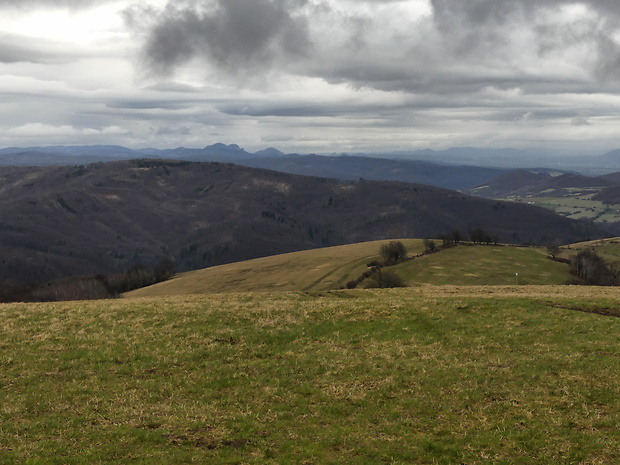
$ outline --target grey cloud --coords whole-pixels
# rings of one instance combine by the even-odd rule
[[[202,91],[200,88],[191,86],[187,84],[180,83],[174,82],[162,82],[149,86],[145,89],[154,91],[165,92],[170,92],[192,94],[198,94]]]
[[[174,91],[169,90],[168,85],[162,88],[156,87],[158,91],[163,92],[163,96],[159,93],[150,95],[158,95],[159,98],[154,98],[147,96],[140,98],[118,98],[110,100],[107,104],[108,108],[127,110],[156,110],[160,109],[167,110],[182,110],[201,105],[221,104],[224,100],[216,98],[209,98],[202,96],[194,96],[190,94],[186,96],[187,92],[179,91],[177,87],[173,87]],[[179,93],[184,96],[178,96]],[[173,95],[176,91],[177,95]],[[179,88],[184,90],[184,87]]]
[[[505,24],[513,20],[517,15],[526,18],[532,18],[541,10],[549,9],[553,10],[563,6],[585,5],[588,9],[611,15],[620,15],[620,4],[615,0],[525,0],[516,1],[512,0],[473,0],[469,1],[453,0],[430,0],[436,19],[441,23],[459,26],[468,25],[476,25],[480,26],[492,24],[499,25]]]
[[[0,41],[0,63],[16,63],[25,62],[40,63],[45,61],[45,55],[37,51],[29,49],[25,47],[1,40]]]
[[[187,127],[172,128],[172,127],[163,126],[159,127],[155,133],[155,135],[160,136],[187,136],[191,135],[191,128]]]
[[[598,35],[596,38],[599,53],[596,71],[599,78],[603,81],[618,81],[620,70],[620,46],[617,42],[612,40],[608,35]]]
[[[455,51],[460,54],[477,47],[496,47],[503,39],[502,29],[506,22],[520,9],[519,2],[513,2],[481,0],[471,2],[455,0],[431,0],[435,20],[438,28],[444,36],[452,37],[457,40],[452,41]],[[482,29],[481,25],[487,26]]]
[[[130,110],[152,110],[157,109],[176,110],[180,110],[188,108],[195,104],[195,100],[191,102],[186,100],[181,101],[175,100],[116,100],[108,103],[107,108]]]
[[[503,52],[508,61],[511,51],[510,32],[530,29],[536,37],[539,55],[566,51],[572,47],[590,46],[598,58],[598,63],[592,71],[597,77],[603,79],[614,79],[620,68],[620,45],[611,37],[620,30],[620,3],[616,0],[591,0],[578,2],[574,0],[483,0],[470,1],[452,0],[431,0],[436,26],[441,32],[454,56],[467,55],[484,59],[484,54],[499,57]],[[550,11],[557,11],[560,7],[583,5],[596,15],[595,19],[591,17],[575,18],[569,23],[559,23],[552,21],[540,24],[537,20]]]
[[[152,23],[145,33],[145,41],[142,52],[144,60],[149,70],[160,75],[170,75],[176,67],[196,58],[201,58],[212,64],[215,69],[229,75],[237,75],[249,70],[268,69],[275,63],[285,63],[309,53],[311,46],[306,19],[299,11],[305,4],[305,0],[290,1],[284,0],[215,0],[207,3],[207,7],[172,0],[163,11],[148,10]],[[140,25],[139,10],[133,8],[125,11],[127,23],[135,28]]]
[[[28,63],[51,64],[67,63],[76,57],[71,57],[67,52],[52,44],[45,44],[35,43],[31,38],[12,35],[0,36],[0,63]]]
[[[60,8],[67,8],[76,9],[87,8],[96,5],[100,5],[106,3],[111,3],[116,0],[0,0],[0,8],[8,8],[27,9],[35,7]]]
[[[142,57],[148,71],[164,77],[196,58],[209,64],[209,73],[231,78],[226,83],[243,84],[247,76],[270,76],[274,70],[287,74],[320,78],[331,84],[343,84],[358,90],[367,88],[416,95],[419,107],[458,108],[467,106],[497,109],[511,99],[513,104],[528,95],[549,96],[614,92],[619,91],[620,49],[614,36],[620,29],[620,3],[616,0],[591,0],[587,2],[563,0],[431,0],[431,15],[406,17],[408,2],[364,0],[364,7],[350,11],[337,2],[294,0],[208,0],[200,2],[189,0],[170,0],[165,9],[134,7],[125,11],[127,22],[142,39]],[[302,101],[285,105],[235,102],[217,107],[218,111],[231,116],[327,117],[387,111],[379,106],[370,108]],[[590,13],[581,17],[568,17],[558,14],[559,9],[577,3],[584,5]],[[149,109],[158,102],[136,103],[126,102],[119,106]],[[530,107],[499,117],[508,121],[530,111]],[[545,66],[547,58],[567,66]],[[548,116],[571,120],[574,114]],[[530,114],[529,118],[543,118],[539,112]],[[161,106],[174,108],[175,103],[165,102]],[[173,88],[163,86],[160,90],[178,92]],[[379,15],[371,14],[380,2]]]
[[[590,126],[591,124],[589,120],[587,118],[583,117],[575,117],[571,120],[571,124],[574,126]]]
[[[221,105],[217,107],[219,111],[229,115],[259,117],[269,116],[286,117],[334,117],[346,115],[349,116],[368,112],[376,114],[381,111],[392,107],[381,105],[346,104],[341,102],[331,104],[304,102],[291,102],[278,104],[270,103],[233,103]]]

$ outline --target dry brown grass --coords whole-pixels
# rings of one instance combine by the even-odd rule
[[[599,298],[612,299],[620,299],[620,288],[616,287],[609,287],[570,285],[528,285],[520,286],[516,285],[512,286],[458,286],[444,285],[440,286],[428,285],[423,285],[412,288],[412,292],[418,292],[421,296],[428,297],[495,297],[560,298],[580,298],[595,299]]]
[[[306,291],[321,291],[345,286],[346,282],[359,276],[367,269],[366,263],[379,258],[379,247],[390,241],[373,241],[342,246],[317,249],[274,256],[214,267],[180,274],[171,280],[146,288],[127,293],[125,297],[140,297],[174,295],[224,293],[233,292],[260,292],[301,290]],[[408,248],[410,254],[416,254],[424,250],[423,241],[416,239],[401,240]]]

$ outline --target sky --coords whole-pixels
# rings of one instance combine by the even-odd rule
[[[175,0],[0,0],[0,147],[16,146],[116,144],[134,148],[202,147],[219,142],[238,145],[252,152],[272,146],[286,152],[311,153],[437,149],[461,147],[537,149],[569,154],[600,154],[620,146],[620,0]]]

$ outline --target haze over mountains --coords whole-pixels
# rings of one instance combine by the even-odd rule
[[[16,165],[20,166],[62,164],[81,164],[96,161],[106,161],[139,158],[166,158],[193,161],[216,161],[240,163],[254,163],[258,159],[297,158],[315,154],[286,154],[272,147],[253,153],[248,152],[235,144],[216,143],[202,148],[186,148],[160,149],[148,148],[136,150],[125,147],[112,145],[74,146],[16,147],[0,148],[0,165]],[[620,170],[620,149],[601,154],[584,154],[583,156],[551,155],[543,151],[508,149],[490,149],[466,147],[455,147],[444,150],[434,150],[430,149],[381,153],[344,153],[332,154],[331,158],[347,156],[404,161],[425,161],[438,164],[461,165],[470,165],[489,168],[513,169],[520,168],[552,168],[567,171],[573,170],[588,174],[602,174]]]

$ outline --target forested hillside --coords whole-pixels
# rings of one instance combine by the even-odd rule
[[[605,236],[605,232],[593,226],[563,218],[546,210],[526,205],[475,198],[457,192],[421,185],[392,182],[348,181],[299,176],[227,164],[150,160],[134,160],[67,167],[0,167],[0,245],[2,252],[0,281],[44,281],[65,276],[122,271],[138,263],[153,266],[165,259],[172,259],[177,271],[186,270],[298,250],[378,239],[437,236],[457,229],[464,232],[481,227],[499,241],[542,243],[551,240],[570,242]]]

